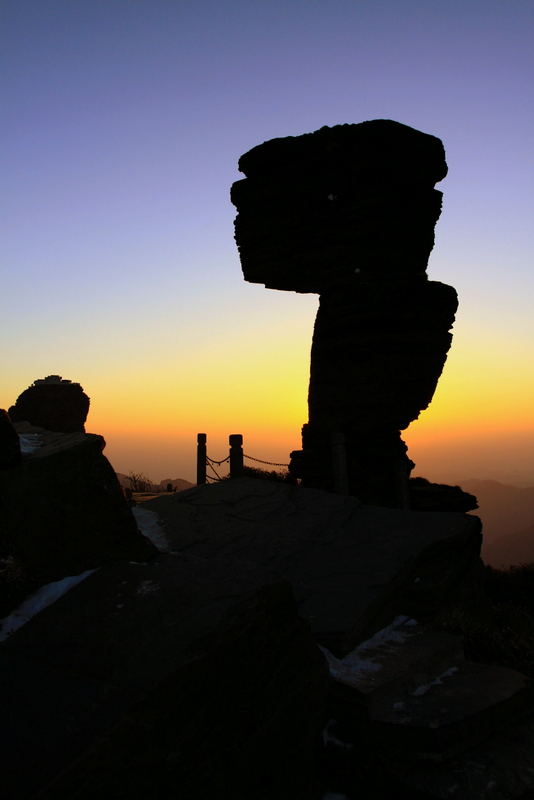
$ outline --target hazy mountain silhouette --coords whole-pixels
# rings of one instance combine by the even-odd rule
[[[181,478],[173,479],[167,478],[154,485],[159,486],[165,491],[170,482],[176,490],[181,491],[190,488],[195,485],[185,479],[179,479]],[[121,485],[125,488],[130,488],[131,484],[128,475],[123,473],[117,472],[116,474]]]
[[[482,556],[485,562],[495,566],[514,564],[534,561],[534,486],[523,488],[504,484],[497,481],[472,479],[459,482],[462,488],[478,497],[479,509],[472,513],[480,517],[483,524],[483,537]]]
[[[503,566],[507,567],[512,564],[534,563],[534,523],[526,529],[515,534],[502,535],[485,547],[484,561],[495,567]]]
[[[175,479],[166,478],[160,482],[160,486],[165,490],[167,489],[167,484],[171,483],[176,491],[182,491],[196,485],[184,479],[179,478]]]

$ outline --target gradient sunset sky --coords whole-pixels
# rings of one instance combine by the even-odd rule
[[[208,454],[219,460],[227,454],[229,433],[243,433],[246,454],[287,464],[289,452],[300,447],[300,428],[307,418],[309,354],[318,296],[275,291],[244,282],[233,236],[234,208],[228,198],[240,155],[267,139],[310,132],[327,125],[381,118],[394,119],[443,139],[450,173],[439,186],[445,198],[428,270],[430,278],[454,285],[460,300],[452,348],[431,407],[405,433],[417,474],[446,482],[475,477],[534,484],[534,222],[534,3],[530,0],[127,0],[2,0],[0,27],[3,205],[1,322],[2,364],[0,407],[8,408],[33,380],[55,373],[81,383],[92,401],[86,429],[106,437],[106,454],[117,471],[145,471],[155,480],[180,477],[194,481],[196,432],[208,433]]]

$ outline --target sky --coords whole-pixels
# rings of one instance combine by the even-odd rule
[[[486,477],[520,485],[534,484],[534,279],[533,275],[534,5],[530,0],[88,0],[0,0],[1,166],[3,178],[0,321],[1,361],[0,407],[8,408],[32,381],[54,373],[80,383],[92,400],[85,430],[105,436],[107,456],[118,472],[145,472],[154,480],[180,477],[195,481],[196,433],[207,433],[209,455],[218,461],[228,454],[228,434],[243,433],[245,454],[287,464],[290,451],[300,448],[300,429],[306,419],[310,348],[318,297],[268,289],[244,282],[232,231],[235,212],[228,195],[241,155],[267,139],[311,132],[323,126],[379,118],[393,119],[439,137],[444,143],[450,174],[437,186],[445,196],[428,269],[429,278],[454,285],[460,297],[452,347],[432,403],[404,433],[417,475],[444,481]]]

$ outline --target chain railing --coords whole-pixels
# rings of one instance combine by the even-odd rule
[[[230,451],[228,457],[218,461],[207,455],[207,435],[200,432],[197,436],[197,484],[203,484],[216,482],[230,478],[242,477],[244,470],[244,459],[271,466],[275,466],[288,468],[288,463],[272,462],[247,455],[243,453],[243,438],[241,434],[233,434],[229,436]],[[229,463],[229,473],[222,477],[215,467],[221,467],[224,463]],[[206,473],[209,468],[214,475]]]
[[[208,475],[206,473],[206,481],[217,482],[225,479],[225,477],[221,477],[218,473],[214,466],[215,465],[220,466],[225,463],[229,462],[230,458],[229,456],[224,459],[220,461],[215,460],[206,455],[206,468],[210,468],[214,474],[214,476]]]
[[[197,484],[206,484],[239,477],[244,474],[244,459],[269,466],[289,468],[289,464],[264,460],[244,454],[243,449],[243,436],[239,434],[233,434],[229,436],[230,451],[227,457],[219,461],[213,459],[207,455],[207,435],[200,432],[197,436]],[[336,492],[343,495],[349,495],[345,441],[345,435],[341,432],[331,434],[331,449],[333,482]],[[229,463],[229,473],[222,477],[214,467],[221,467],[224,463]],[[206,474],[208,467],[214,475]],[[408,507],[406,504],[400,507]]]
[[[249,456],[245,454],[244,453],[244,458],[246,458],[256,462],[268,465],[275,466],[288,467],[288,464],[286,463],[272,462],[266,461]]]

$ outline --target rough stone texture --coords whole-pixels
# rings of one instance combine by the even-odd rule
[[[494,733],[490,738],[443,762],[429,760],[415,761],[403,756],[395,758],[387,746],[373,747],[368,730],[362,726],[359,737],[345,736],[346,729],[333,722],[330,728],[331,739],[322,753],[322,769],[329,777],[329,784],[332,790],[350,798],[369,797],[385,800],[431,800],[457,798],[461,800],[513,800],[534,797],[534,717]]]
[[[404,695],[401,707],[390,706],[374,713],[371,728],[371,733],[375,741],[388,749],[392,756],[403,756],[420,760],[428,759],[441,761],[464,751],[487,738],[493,732],[532,713],[534,709],[534,694],[532,682],[523,675],[511,669],[465,661],[457,667],[458,671],[440,678],[438,683],[430,684],[424,694]]]
[[[10,407],[9,412],[12,422],[27,421],[36,426],[41,427],[49,431],[70,433],[85,431],[84,425],[89,410],[90,400],[79,383],[74,383],[59,376],[48,376],[47,378],[37,380],[17,398],[15,405]]]
[[[399,796],[421,797],[430,800],[437,798],[464,800],[511,800],[534,797],[534,718],[494,734],[490,739],[443,764],[424,763],[416,765],[404,759],[394,761],[383,752],[380,767],[395,775],[399,783]]]
[[[143,561],[156,555],[158,550],[139,531],[114,471],[103,453],[105,442],[100,435],[79,433],[56,433],[18,422],[15,426],[19,433],[35,433],[41,438],[42,446],[32,454],[24,456],[19,466],[0,472],[0,524],[7,540],[11,543],[18,559],[28,573],[44,583],[96,567],[110,559],[121,558]]]
[[[20,464],[22,458],[19,437],[12,423],[8,414],[4,409],[0,409],[0,469],[6,469]]]
[[[332,679],[323,756],[331,786],[351,797],[367,796],[390,798],[413,798],[458,797],[473,800],[508,799],[531,796],[528,791],[533,787],[531,746],[534,690],[531,680],[511,669],[465,661],[461,639],[401,618],[339,662],[327,652]],[[511,742],[521,742],[517,754],[512,751]]]
[[[328,677],[326,662],[311,637],[308,624],[298,618],[290,587],[269,573],[248,564],[170,554],[143,566],[121,562],[105,565],[24,626],[0,646],[1,715],[5,738],[0,753],[1,784],[6,797],[48,800],[93,800],[97,797],[166,799],[183,797],[189,800],[252,798],[264,800],[319,800],[312,759],[323,726]]]
[[[450,331],[458,303],[454,288],[427,280],[426,267],[434,242],[434,227],[441,210],[441,194],[433,186],[448,173],[441,140],[390,120],[374,120],[355,125],[339,125],[302,136],[271,140],[242,155],[238,167],[247,177],[232,186],[231,198],[239,211],[234,229],[245,279],[272,288],[321,294],[312,345],[308,424],[303,427],[303,450],[292,454],[291,470],[306,486],[335,490],[337,484],[332,464],[332,434],[345,434],[349,493],[368,503],[395,507],[407,503],[407,478],[413,465],[399,434],[430,404],[451,343]]]
[[[300,615],[309,621],[316,639],[337,653],[345,653],[389,623],[399,614],[407,614],[421,620],[435,616],[463,582],[478,561],[481,539],[478,518],[452,513],[421,513],[365,506],[356,499],[285,484],[248,478],[240,478],[156,498],[143,503],[143,508],[157,511],[173,550],[206,558],[223,557],[235,561],[237,570],[243,561],[276,571],[292,584]]]
[[[387,639],[372,645],[364,643],[348,656],[348,664],[336,660],[331,667],[332,680],[331,695],[334,702],[342,703],[345,709],[350,708],[355,715],[367,721],[373,719],[386,708],[388,712],[397,701],[401,701],[419,687],[430,682],[447,670],[465,661],[463,643],[461,639],[446,632],[415,624],[413,619],[397,627],[398,639]]]

